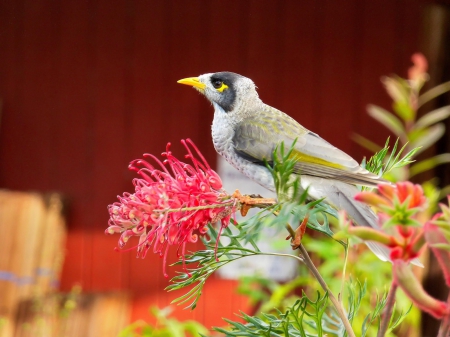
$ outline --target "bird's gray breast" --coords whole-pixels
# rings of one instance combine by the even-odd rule
[[[215,111],[214,114],[214,118],[212,126],[212,135],[214,147],[218,153],[226,159],[226,161],[245,175],[259,184],[268,189],[273,191],[275,190],[272,176],[268,169],[264,166],[258,165],[251,162],[236,153],[233,140],[235,133],[236,124],[232,121],[230,116],[218,105],[214,104]]]

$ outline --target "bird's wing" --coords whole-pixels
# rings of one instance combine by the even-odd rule
[[[348,183],[369,186],[373,186],[385,181],[374,174],[361,167],[355,160],[314,133],[304,128],[293,119],[276,109],[267,106],[257,117],[249,117],[240,122],[235,131],[233,142],[236,153],[242,157],[257,164],[263,164],[264,160],[271,161],[276,146],[283,142],[286,148],[290,148],[295,140],[297,139],[291,156],[297,161],[294,171],[299,174],[339,180]]]

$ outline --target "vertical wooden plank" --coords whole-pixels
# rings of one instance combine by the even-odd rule
[[[397,39],[396,58],[396,73],[403,77],[407,77],[407,71],[411,64],[411,55],[419,51],[419,35],[423,20],[423,13],[427,3],[433,3],[433,1],[427,0],[410,0],[412,1],[398,0],[396,10],[397,18],[397,30],[396,35]]]
[[[315,112],[316,120],[314,121],[315,127],[311,129],[332,144],[346,152],[350,152],[351,148],[350,134],[352,130],[352,113],[355,109],[353,97],[358,88],[358,82],[354,66],[357,54],[357,31],[355,26],[357,11],[358,1],[337,2],[333,1],[325,1],[322,8],[323,12],[317,24],[321,46],[318,52],[322,55],[318,70],[319,90],[315,96],[317,108]]]
[[[355,97],[358,105],[357,109],[355,133],[359,134],[381,145],[383,145],[389,133],[387,129],[368,115],[366,108],[368,104],[372,104],[379,105],[386,109],[391,109],[391,103],[387,94],[380,80],[381,77],[390,75],[394,72],[395,66],[395,51],[397,43],[395,35],[396,19],[397,19],[395,2],[387,0],[375,2],[364,2],[362,15],[363,21],[363,26],[361,27],[362,35],[360,43],[360,68],[357,76],[361,79],[360,95]],[[355,143],[356,147],[354,147],[356,155],[359,161],[363,156],[372,156],[371,152],[363,148]],[[382,20],[383,24],[379,25]]]
[[[167,108],[167,90],[172,87],[176,87],[177,83],[168,79],[167,69],[171,67],[166,60],[167,56],[167,48],[165,44],[168,26],[168,5],[163,1],[148,2],[144,1],[136,1],[133,5],[133,22],[130,23],[133,36],[126,39],[131,40],[130,61],[130,111],[127,117],[129,125],[129,136],[127,152],[128,160],[139,158],[145,153],[159,154],[164,151],[167,143],[166,130],[167,115],[171,113]],[[130,173],[128,177],[135,177],[134,173]]]
[[[277,58],[280,65],[279,74],[272,78],[272,89],[276,92],[279,104],[275,107],[288,114],[304,126],[310,129],[315,128],[314,122],[315,118],[313,113],[315,105],[314,96],[319,89],[315,85],[315,80],[318,70],[317,63],[318,55],[315,54],[315,49],[317,37],[316,28],[316,21],[318,14],[318,5],[314,2],[302,2],[294,0],[285,1],[282,16],[285,19],[280,23],[281,31],[278,37],[282,40],[282,44],[280,54]]]
[[[61,288],[68,292],[74,284],[80,284],[83,288],[88,289],[84,279],[91,267],[91,248],[92,244],[89,229],[92,224],[91,213],[85,211],[92,208],[92,189],[91,185],[92,155],[91,151],[93,131],[92,119],[93,109],[91,96],[92,84],[90,75],[93,70],[90,57],[92,53],[92,20],[89,19],[91,8],[88,2],[77,3],[64,0],[61,4],[61,60],[59,64],[60,84],[60,97],[61,107],[60,112],[54,118],[56,126],[54,133],[57,140],[65,141],[55,141],[56,171],[53,177],[53,186],[64,193],[68,199],[71,211],[68,221],[69,231],[67,243],[67,251],[62,276]]]
[[[1,1],[0,6],[0,43],[3,47],[0,50],[0,98],[2,101],[0,116],[0,185],[5,187],[14,188],[21,185],[20,163],[21,159],[17,158],[17,152],[18,148],[14,146],[15,139],[20,133],[20,129],[18,126],[21,118],[17,112],[21,103],[19,94],[21,88],[22,78],[22,67],[23,57],[22,53],[23,35],[23,2],[19,1]]]
[[[59,56],[59,8],[50,1],[25,1],[24,6],[23,55],[23,66],[24,78],[21,97],[21,107],[16,113],[20,115],[20,122],[16,127],[20,134],[11,145],[20,155],[19,171],[27,171],[27,174],[22,174],[21,183],[18,187],[23,189],[30,188],[41,190],[50,190],[53,159],[52,129],[53,125],[52,118],[58,109],[57,93],[58,87],[55,81],[57,70],[54,65]],[[31,163],[33,167],[32,171],[22,167],[26,163]]]
[[[93,161],[92,174],[92,208],[105,211],[91,213],[92,230],[103,231],[107,225],[108,215],[105,207],[114,201],[118,193],[131,183],[124,180],[128,162],[125,156],[126,144],[127,122],[125,114],[125,35],[126,1],[117,1],[112,7],[109,1],[99,0],[94,15],[96,27],[95,36],[94,74],[93,85],[93,120],[94,134],[92,146]],[[115,239],[94,234],[92,240],[92,268],[90,272],[91,282],[87,281],[89,288],[95,290],[116,289],[121,287],[122,278],[123,254],[118,255],[112,250],[107,248],[108,242],[112,243]]]
[[[160,127],[165,131],[166,139],[171,141],[173,145],[173,150],[184,154],[184,149],[179,143],[180,139],[189,137],[198,144],[210,130],[202,130],[198,127],[202,117],[200,108],[201,98],[186,87],[176,84],[177,79],[203,73],[202,35],[207,28],[203,23],[202,11],[204,2],[200,0],[190,1],[188,6],[181,2],[171,2],[166,5],[169,26],[166,34],[166,53],[165,63],[167,71],[166,94],[162,98],[166,100],[167,124]]]
[[[256,0],[250,2],[248,22],[248,31],[247,50],[243,54],[247,61],[246,68],[247,76],[251,78],[258,86],[261,99],[267,104],[276,107],[278,102],[279,93],[282,89],[281,83],[276,83],[279,77],[282,64],[283,54],[281,53],[282,39],[282,24],[277,20],[272,19],[275,17],[280,17],[286,3],[274,1],[260,1]]]

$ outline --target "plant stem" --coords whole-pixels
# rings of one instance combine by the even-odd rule
[[[378,332],[377,337],[384,337],[387,331],[392,314],[393,308],[395,303],[395,299],[396,293],[398,286],[395,281],[393,281],[390,288],[387,298],[384,315],[381,322],[379,331]]]
[[[342,321],[347,332],[349,337],[355,337],[353,330],[345,312],[340,302],[339,302],[331,291],[326,283],[313,263],[306,250],[301,243],[298,248],[300,250],[303,260],[303,261],[308,268],[317,280],[323,289],[323,290],[327,292],[329,297]]]
[[[443,319],[440,326],[439,332],[437,337],[445,337],[449,336],[450,332],[450,313],[448,313]],[[447,302],[447,306],[450,307],[450,291],[448,297]]]
[[[344,265],[343,268],[341,282],[341,287],[340,292],[338,295],[338,299],[342,306],[342,300],[345,282],[346,274],[346,270],[348,259],[348,253],[349,241],[347,241],[347,245],[344,247],[345,251]]]

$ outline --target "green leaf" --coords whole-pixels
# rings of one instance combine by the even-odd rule
[[[450,252],[450,244],[446,243],[437,243],[429,245],[434,248],[445,250]]]
[[[445,127],[442,123],[438,123],[428,128],[424,136],[410,143],[410,146],[414,148],[420,148],[417,153],[423,152],[424,150],[428,148],[434,144],[444,135],[445,131]]]
[[[431,100],[440,95],[446,92],[450,91],[450,81],[441,84],[429,90],[420,96],[419,97],[418,102],[418,106],[420,107]]]
[[[381,80],[384,85],[386,90],[393,100],[395,102],[407,102],[409,96],[408,91],[404,84],[404,82],[401,78],[397,76],[393,77],[386,76],[381,79]]]
[[[318,291],[316,300],[309,299],[303,291],[301,298],[295,301],[293,305],[288,307],[284,313],[278,310],[273,314],[268,314],[262,313],[260,317],[247,315],[241,311],[239,318],[245,322],[244,324],[226,319],[223,319],[230,324],[230,329],[215,327],[213,329],[218,332],[222,333],[226,336],[253,336],[257,337],[261,336],[274,337],[297,337],[324,336],[324,332],[329,332],[335,334],[342,331],[341,324],[339,321],[331,319],[324,314],[328,306],[328,297],[327,293],[322,297]],[[341,332],[338,336],[343,336]]]
[[[418,174],[434,168],[439,165],[447,163],[450,163],[450,153],[445,153],[433,157],[428,159],[423,160],[415,164],[410,167],[410,177],[414,176]]]
[[[425,115],[418,119],[414,126],[415,129],[422,129],[432,125],[445,119],[449,117],[450,115],[450,105],[449,105],[437,109],[427,113]]]
[[[405,121],[407,122],[409,121],[413,121],[416,115],[416,113],[409,103],[408,101],[397,101],[399,102],[394,102],[393,107],[394,112]]]
[[[405,134],[405,130],[400,120],[388,111],[378,106],[372,105],[368,105],[367,110],[369,115],[376,120],[382,124],[391,131],[398,137],[404,137]]]
[[[383,149],[373,155],[369,160],[364,166],[367,170],[380,176],[382,176],[388,173],[395,168],[399,168],[414,162],[413,158],[419,150],[419,148],[415,148],[402,157],[401,156],[407,145],[406,143],[397,153],[398,142],[399,144],[399,139],[397,139],[391,152],[388,158],[389,144],[389,138],[388,138]]]
[[[374,153],[379,151],[383,148],[382,147],[368,139],[358,134],[355,134],[355,133],[351,135],[352,140],[363,147]]]
[[[412,308],[412,303],[406,312],[405,313],[401,312],[400,313],[398,317],[394,320],[395,309],[395,305],[394,303],[394,308],[392,312],[392,317],[391,315],[390,323],[388,328],[388,332],[390,332],[392,331],[401,324],[401,323],[406,317],[410,312]]]

